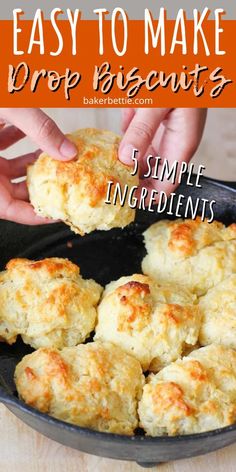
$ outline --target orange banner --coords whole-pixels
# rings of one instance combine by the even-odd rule
[[[176,43],[173,54],[170,53],[175,23],[168,19],[165,38],[165,55],[161,55],[159,43],[156,48],[151,45],[148,55],[144,49],[144,22],[137,20],[130,20],[127,50],[123,56],[119,56],[115,53],[111,38],[111,21],[104,21],[104,53],[99,55],[99,30],[97,21],[87,20],[80,20],[76,35],[76,50],[73,51],[70,24],[65,20],[61,20],[57,23],[63,43],[62,49],[59,55],[54,55],[59,47],[58,38],[49,20],[44,20],[43,25],[44,45],[45,50],[40,52],[40,44],[33,44],[31,52],[29,48],[30,38],[32,34],[32,21],[26,20],[20,22],[20,29],[17,34],[17,47],[21,54],[13,54],[13,21],[0,21],[0,42],[1,52],[0,75],[1,107],[143,107],[236,107],[236,64],[235,41],[236,20],[222,21],[224,31],[221,35],[221,49],[227,52],[223,55],[215,55],[215,22],[209,19],[204,32],[210,54],[206,54],[203,38],[199,36],[199,49],[196,56],[193,50],[194,29],[192,20],[186,20],[187,54],[182,54],[182,45]],[[116,27],[117,43],[122,45],[124,33],[123,24],[119,20]]]

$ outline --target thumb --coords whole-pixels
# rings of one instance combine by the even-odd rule
[[[0,115],[9,122],[14,125],[22,131],[37,144],[39,148],[46,152],[55,159],[62,160],[68,160],[72,159],[76,156],[77,152],[76,146],[62,133],[54,121],[40,109],[28,108],[0,108]]]

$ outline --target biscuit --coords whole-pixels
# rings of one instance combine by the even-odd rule
[[[17,366],[15,373],[15,382],[19,396],[29,405],[58,419],[81,426],[105,432],[132,435],[138,424],[137,407],[138,401],[141,397],[144,380],[141,367],[138,361],[110,343],[90,343],[70,348],[65,348],[61,351],[46,348],[42,348],[29,355],[25,356]]]
[[[102,287],[92,280],[85,280],[81,277],[79,267],[66,259],[54,258],[50,258],[37,261],[33,261],[26,259],[13,259],[6,265],[6,271],[0,273],[0,297],[1,301],[0,312],[0,338],[10,344],[15,343],[17,335],[21,335],[24,342],[35,348],[42,347],[53,347],[61,349],[66,346],[73,346],[84,341],[94,329],[97,314],[96,307],[102,291]]]
[[[108,190],[108,181],[115,183],[111,188],[111,196],[114,191],[114,185],[119,183],[123,192],[127,184],[129,190],[138,184],[138,177],[131,175],[132,169],[118,160],[118,149],[120,138],[112,132],[89,128],[76,131],[68,136],[75,144],[79,150],[77,156],[73,161],[67,162],[58,161],[43,153],[34,164],[28,167],[27,180],[30,200],[37,214],[42,216],[61,220],[70,226],[73,231],[82,235],[96,229],[101,230],[108,230],[114,227],[124,227],[133,221],[135,217],[135,210],[130,208],[126,199],[123,207],[118,199],[115,205],[105,203]]]
[[[144,428],[147,434],[153,436],[187,434],[199,433],[227,426],[236,421],[236,354],[234,350],[217,345],[211,345],[192,352],[189,356],[178,360],[166,367],[156,375],[151,374],[148,379],[143,391],[143,395],[139,405],[140,426]]]
[[[102,299],[98,307],[98,320],[95,339],[112,342],[137,358],[140,362],[144,371],[148,369],[155,372],[176,359],[188,348],[195,345],[198,339],[201,318],[198,308],[194,303],[196,298],[188,292],[170,285],[162,286],[147,276],[139,274],[120,278],[118,281],[110,283],[106,288]]]
[[[211,379],[214,383],[218,389],[229,396],[231,400],[236,403],[236,351],[232,349],[222,345],[218,344],[211,344],[211,345],[203,347],[197,350],[191,352],[188,357],[189,358],[197,359],[208,371]]]
[[[199,301],[199,306],[202,313],[202,323],[200,329],[200,333],[199,340],[201,345],[207,345],[213,343],[219,343],[234,349],[236,349],[236,274],[233,274],[208,291]]]
[[[145,231],[144,236],[147,253],[143,260],[142,265],[143,272],[153,277],[161,283],[171,283],[178,284],[185,287],[199,296],[207,292],[208,289],[214,286],[233,273],[236,273],[236,224],[226,227],[221,223],[216,221],[210,224],[197,218],[196,220],[174,220],[176,221],[163,220],[152,225]]]

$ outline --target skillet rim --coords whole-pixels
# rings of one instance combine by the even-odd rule
[[[123,442],[134,445],[139,445],[146,444],[152,445],[170,442],[171,443],[198,440],[211,437],[216,437],[229,432],[236,431],[236,423],[225,427],[200,433],[184,435],[168,436],[169,435],[152,437],[143,435],[144,436],[134,435],[130,436],[112,433],[102,432],[79,426],[63,421],[41,412],[34,408],[29,406],[13,395],[7,395],[3,387],[0,386],[0,401],[11,410],[11,406],[15,407],[24,413],[42,421],[44,423],[58,427],[63,430],[69,431],[86,437],[92,437],[102,441],[103,440],[107,440],[113,442],[114,439],[116,443],[123,443]],[[30,428],[35,429],[31,425]]]

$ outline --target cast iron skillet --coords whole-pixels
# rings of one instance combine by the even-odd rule
[[[25,354],[31,352],[31,348],[18,341],[15,345],[10,346],[0,343],[0,399],[13,413],[30,426],[46,436],[63,444],[84,452],[115,459],[136,461],[141,465],[148,467],[162,462],[204,454],[230,444],[236,441],[236,425],[200,434],[172,437],[160,437],[154,438],[146,437],[140,433],[133,437],[98,432],[68,424],[50,417],[27,406],[17,398],[13,377],[15,366]],[[58,224],[41,227],[26,227],[7,222],[0,221],[0,269],[4,268],[5,264],[10,258],[18,256],[36,259],[53,256],[66,257],[79,264],[83,276],[93,278],[103,285],[123,275],[128,275],[141,270],[141,261],[145,253],[142,238],[142,231],[159,218],[157,214],[144,211],[138,213],[136,222],[124,230],[115,229],[108,232],[95,232],[82,238],[74,234],[62,224]],[[214,208],[215,218],[226,224],[236,221],[236,184],[219,182],[209,179],[202,179],[203,189],[198,189],[182,184],[177,191],[186,196],[191,195],[194,201],[198,197],[217,200]],[[160,218],[169,217],[163,213]]]

